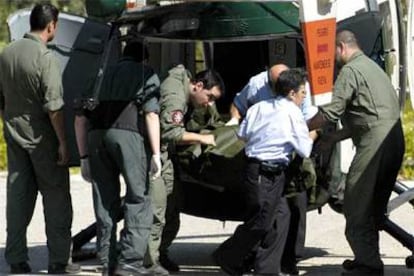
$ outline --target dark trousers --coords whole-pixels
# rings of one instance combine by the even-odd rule
[[[293,203],[290,208],[292,213],[292,208],[297,211],[294,211],[295,215],[297,215],[296,219],[294,218],[292,219],[297,221],[297,228],[295,246],[295,259],[300,258],[304,256],[305,247],[306,233],[307,216],[308,198],[307,191],[303,191],[292,198]]]
[[[279,173],[274,173],[262,172],[260,163],[252,162],[248,162],[246,172],[243,188],[247,207],[244,223],[236,228],[235,233],[218,248],[215,254],[221,258],[221,263],[224,263],[239,271],[243,271],[244,264],[252,252],[256,252],[254,263],[254,269],[256,273],[269,274],[277,274],[280,270],[280,262],[281,254],[279,249],[281,240],[277,238],[280,233],[280,227],[277,221],[278,213],[277,207],[281,200],[282,193],[284,188],[285,176],[283,171]]]
[[[299,256],[303,256],[304,252],[304,248],[306,229],[307,196],[306,191],[304,191],[294,196],[286,198],[286,201],[284,201],[287,206],[279,207],[280,208],[288,208],[290,215],[290,221],[288,216],[286,220],[286,218],[282,218],[289,227],[287,235],[286,243],[284,249],[281,262],[281,266],[287,268],[293,268],[296,264],[296,258]]]

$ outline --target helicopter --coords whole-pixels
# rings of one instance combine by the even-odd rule
[[[398,94],[401,106],[405,104],[406,90],[414,91],[413,84],[409,79],[412,75],[412,55],[407,55],[411,50],[412,0],[409,7],[407,33],[403,20],[401,3],[397,0],[336,0],[292,1],[288,0],[270,1],[153,1],[149,6],[140,1],[121,0],[113,1],[86,0],[87,18],[64,13],[59,13],[59,30],[54,40],[48,45],[57,55],[61,63],[64,91],[66,128],[71,156],[70,166],[79,166],[79,156],[75,140],[73,102],[86,90],[98,93],[101,80],[106,68],[117,61],[120,57],[123,44],[130,39],[141,39],[149,49],[149,63],[160,76],[164,76],[171,65],[181,63],[192,72],[207,68],[214,68],[223,76],[227,93],[215,105],[225,121],[228,117],[229,107],[236,93],[241,90],[250,77],[276,63],[283,63],[291,67],[310,68],[309,51],[304,30],[304,18],[310,9],[303,6],[312,2],[317,12],[329,14],[331,6],[335,4],[334,26],[337,30],[346,29],[353,31],[358,38],[362,50],[385,70]],[[207,129],[215,134],[217,144],[216,148],[196,146],[180,148],[174,162],[184,199],[182,211],[192,215],[225,221],[242,219],[242,202],[239,187],[244,160],[243,145],[237,138],[235,127],[205,125]],[[337,211],[341,212],[341,191],[350,161],[353,155],[352,142],[346,140],[339,143],[333,148],[314,156],[316,175],[316,197],[309,210],[320,209],[325,203]],[[30,10],[20,10],[10,16],[8,20],[11,41],[21,38],[29,28]],[[389,220],[386,231],[413,252],[414,237]],[[390,211],[407,202],[414,203],[414,191],[396,180],[395,192],[402,196],[391,204]],[[78,250],[95,235],[93,224],[74,236],[74,251]],[[316,95],[314,86],[312,99],[316,105],[329,101],[331,91],[322,91]],[[321,64],[330,68],[327,85],[331,85],[335,74],[333,60]],[[406,259],[406,266],[414,268],[414,253]],[[328,126],[333,131],[339,126]]]

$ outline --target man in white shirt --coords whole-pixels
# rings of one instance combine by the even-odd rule
[[[305,245],[306,225],[306,216],[308,200],[306,190],[296,188],[296,192],[283,199],[277,208],[279,209],[278,215],[286,222],[280,223],[290,229],[280,229],[280,232],[286,234],[286,236],[280,236],[279,249],[284,252],[282,260],[282,271],[296,276],[299,272],[296,265],[296,259],[303,255]],[[225,125],[238,125],[241,119],[245,118],[248,108],[261,101],[275,98],[274,89],[280,73],[290,69],[284,64],[275,64],[268,69],[250,78],[249,82],[243,88],[235,97],[230,107],[230,112],[231,118]],[[314,116],[318,109],[311,103],[309,82],[305,82],[305,88],[306,94],[304,100],[300,105],[300,109],[305,120],[308,120]]]
[[[303,157],[309,157],[312,149],[314,134],[310,135],[304,118],[299,107],[302,103],[305,96],[305,78],[303,72],[296,70],[286,70],[281,72],[274,91],[278,92],[275,98],[260,102],[250,107],[239,129],[238,136],[246,142],[245,152],[248,159],[243,186],[247,208],[244,223],[237,228],[233,236],[224,242],[214,253],[214,258],[224,271],[232,275],[240,275],[246,270],[245,262],[251,252],[255,252],[254,261],[254,275],[278,275],[280,271],[281,252],[277,248],[278,235],[277,220],[277,206],[281,200],[285,182],[285,171],[291,160],[293,151]]]

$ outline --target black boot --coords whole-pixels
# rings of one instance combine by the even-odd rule
[[[160,254],[159,259],[159,261],[162,267],[166,269],[170,272],[178,272],[180,269],[178,265],[168,257],[168,254]]]
[[[31,272],[31,268],[27,262],[20,262],[22,263],[10,264],[10,273],[13,274],[24,274],[29,273]]]

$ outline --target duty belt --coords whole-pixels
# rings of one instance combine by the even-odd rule
[[[281,173],[287,169],[287,165],[284,163],[279,162],[275,161],[262,161],[258,159],[254,158],[248,158],[248,162],[256,163],[260,165],[260,172],[265,173],[277,175],[281,174]]]

